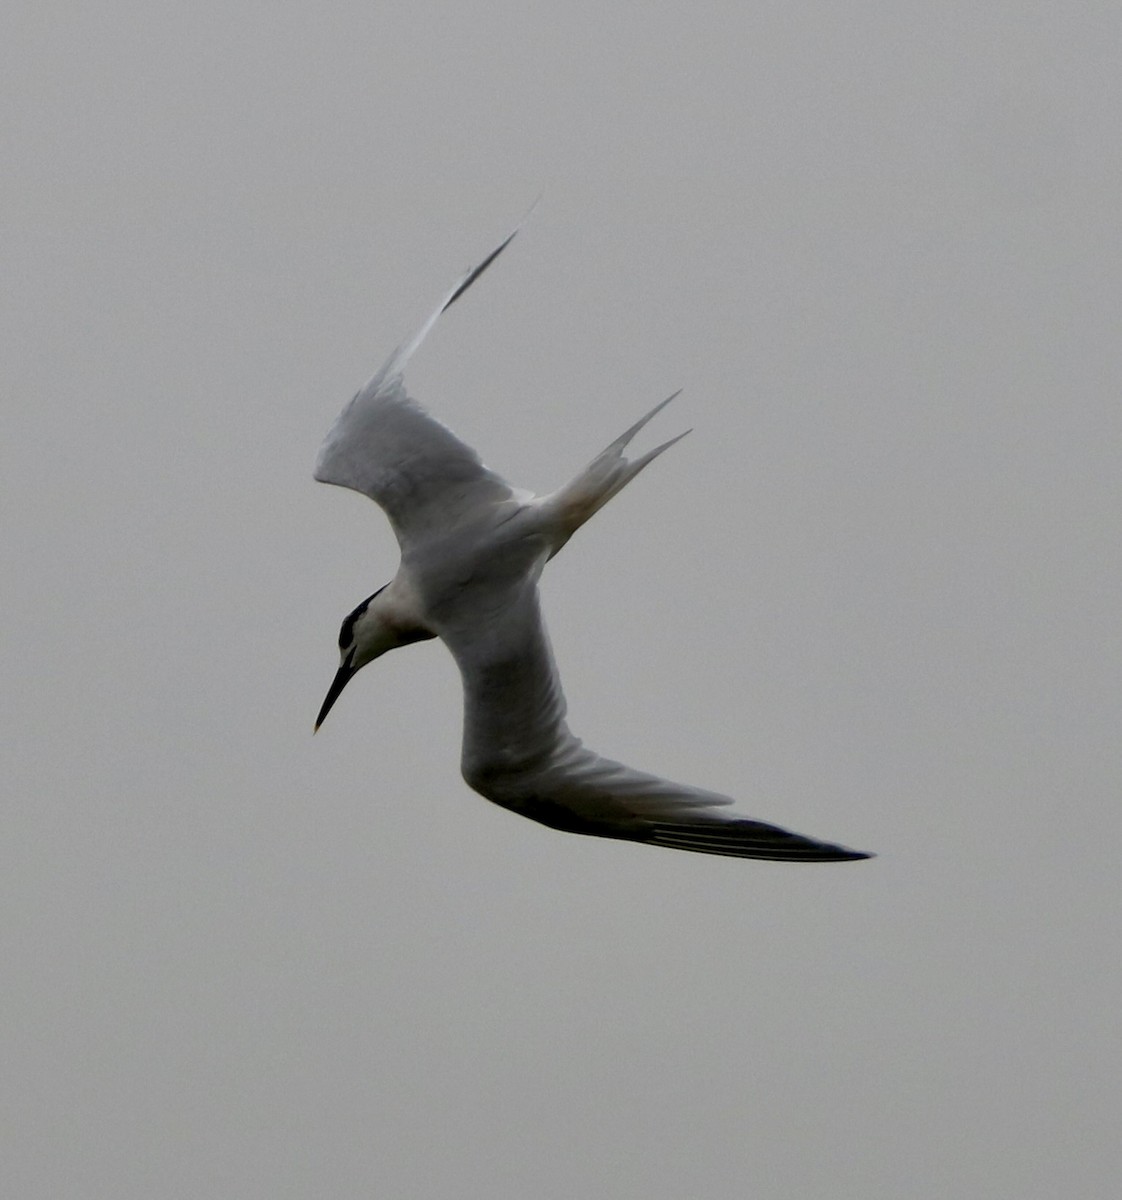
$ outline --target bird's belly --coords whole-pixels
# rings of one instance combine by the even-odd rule
[[[459,621],[474,614],[480,619],[504,604],[504,597],[527,583],[535,585],[548,554],[546,540],[522,522],[510,521],[496,527],[455,531],[437,540],[429,541],[403,560],[402,566],[407,570],[427,625],[435,629],[451,620]]]

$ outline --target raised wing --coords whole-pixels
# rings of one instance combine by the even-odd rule
[[[457,661],[463,678],[465,702],[462,770],[468,784],[490,800],[549,826],[571,832],[637,841],[715,855],[789,861],[830,861],[863,859],[870,855],[799,835],[771,825],[726,813],[731,798],[632,769],[588,750],[567,728],[564,696],[539,609],[535,579],[529,577],[513,585],[461,596],[458,608],[463,618],[454,617],[438,630]]]
[[[386,513],[401,545],[436,529],[446,528],[474,509],[511,500],[516,493],[501,477],[484,466],[477,453],[406,394],[403,379],[404,367],[442,313],[475,282],[515,236],[516,229],[483,262],[465,273],[415,335],[401,346],[351,401],[332,426],[320,450],[313,476],[319,481],[353,489],[373,499]]]

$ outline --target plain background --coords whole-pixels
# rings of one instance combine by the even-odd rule
[[[3,833],[0,842],[1,1191],[20,1200],[101,1197],[709,1198],[1074,1200],[1114,1195],[1119,1172],[1119,675],[1121,23],[1117,4],[967,3],[203,3],[10,4],[2,44]],[[869,863],[800,867],[717,859],[562,835],[492,808],[458,779],[459,677],[439,643],[392,654],[355,681],[314,741],[310,726],[335,668],[338,622],[396,568],[387,524],[364,498],[311,481],[317,444],[345,401],[463,270],[503,236],[540,191],[545,198],[509,251],[423,347],[411,388],[517,485],[554,488],[663,395],[684,387],[644,444],[696,428],[580,534],[546,573],[543,595],[577,733],[624,761],[737,795],[745,813],[880,853]]]

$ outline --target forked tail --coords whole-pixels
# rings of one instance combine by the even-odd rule
[[[627,459],[623,452],[637,433],[668,404],[679,395],[680,390],[662,401],[608,446],[574,479],[544,499],[543,509],[555,523],[559,538],[551,555],[557,553],[577,529],[587,521],[655,458],[691,431],[687,430],[634,460]]]

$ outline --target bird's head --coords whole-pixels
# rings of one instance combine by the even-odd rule
[[[375,600],[384,589],[380,589],[357,606],[342,622],[339,637],[340,664],[315,723],[315,731],[319,728],[348,682],[359,669],[401,643],[400,637]]]
[[[342,622],[339,638],[340,665],[314,725],[317,731],[350,679],[361,668],[392,649],[415,642],[430,639],[437,636],[418,621],[407,604],[402,603],[403,589],[399,579],[394,584],[385,586],[362,602]]]

